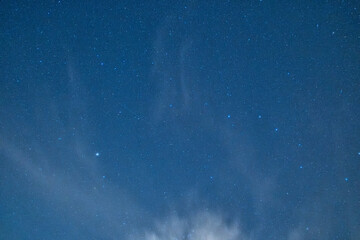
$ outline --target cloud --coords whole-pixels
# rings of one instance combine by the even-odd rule
[[[146,231],[144,235],[145,240],[198,240],[244,240],[249,239],[242,232],[237,223],[228,223],[220,215],[206,211],[202,211],[193,215],[185,217],[173,216],[167,218],[161,221],[156,223],[152,231]]]
[[[53,221],[55,226],[64,230],[70,239],[80,235],[85,239],[93,238],[110,239],[117,239],[124,236],[127,230],[128,226],[139,223],[147,215],[139,207],[133,197],[124,187],[114,183],[104,175],[104,167],[92,148],[91,139],[87,133],[89,129],[85,120],[78,120],[87,114],[86,101],[82,89],[71,63],[68,68],[69,92],[70,99],[63,104],[68,110],[62,112],[57,101],[47,98],[48,104],[39,106],[35,101],[29,101],[28,105],[36,112],[36,118],[32,121],[7,121],[8,127],[1,130],[0,135],[0,155],[2,162],[2,168],[0,168],[0,182],[5,182],[6,191],[6,200],[0,199],[4,209],[27,219],[21,226],[22,229],[31,229],[26,234],[36,238],[55,238],[52,234],[45,237],[34,230],[43,228],[46,235],[47,221]],[[15,133],[13,126],[14,122],[21,127],[20,135]],[[9,199],[14,198],[21,207],[14,208]],[[25,216],[21,211],[25,212],[31,208],[32,214]],[[34,219],[40,219],[41,223],[36,223]],[[62,121],[58,116],[62,116],[66,120]],[[37,200],[27,201],[27,197]],[[16,197],[20,195],[24,198]]]
[[[160,122],[166,118],[172,117],[176,119],[180,117],[198,113],[198,109],[201,104],[201,90],[198,85],[199,77],[198,71],[192,70],[196,54],[196,47],[192,36],[186,34],[186,29],[179,26],[178,19],[173,17],[169,17],[164,20],[164,24],[158,28],[155,40],[153,44],[154,53],[152,57],[152,61],[153,65],[151,70],[149,76],[153,81],[153,85],[157,88],[158,92],[152,107],[152,117],[155,123]]]

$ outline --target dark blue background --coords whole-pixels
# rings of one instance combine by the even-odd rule
[[[243,239],[359,239],[360,235],[360,81],[360,5],[355,1],[263,1],[1,1],[0,6],[0,84],[0,239],[130,239],[148,232],[156,231],[155,221],[166,222],[174,215],[191,222],[194,215],[208,213],[223,219],[225,227],[237,222]]]

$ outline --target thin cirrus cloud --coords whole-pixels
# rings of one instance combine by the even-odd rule
[[[87,133],[88,127],[78,120],[87,113],[86,100],[80,97],[81,91],[80,83],[77,78],[71,62],[68,67],[69,91],[69,98],[66,112],[64,114],[58,107],[59,103],[48,96],[48,103],[42,110],[36,103],[37,98],[27,103],[37,113],[34,121],[17,122],[21,129],[18,134],[14,130],[13,122],[7,122],[7,127],[1,130],[0,151],[4,167],[0,169],[1,181],[7,183],[2,190],[6,191],[7,196],[14,198],[13,202],[18,203],[17,209],[21,209],[12,213],[15,216],[22,216],[21,207],[32,209],[32,214],[23,217],[30,222],[41,221],[37,224],[31,223],[23,225],[23,229],[30,228],[27,234],[36,238],[38,233],[35,229],[47,229],[47,222],[54,221],[56,226],[69,236],[81,236],[87,240],[89,236],[110,239],[117,239],[125,236],[125,229],[136,221],[138,224],[140,214],[144,219],[146,214],[139,207],[128,191],[123,187],[113,183],[104,176],[102,164],[92,149]],[[25,202],[15,196],[23,195],[31,200]],[[61,115],[65,116],[65,120],[60,119]],[[7,205],[14,204],[7,201]],[[21,234],[21,230],[15,234]],[[60,132],[62,137],[58,137]]]

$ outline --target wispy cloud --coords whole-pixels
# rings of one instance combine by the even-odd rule
[[[2,176],[1,180],[7,179],[7,187],[18,186],[6,194],[10,196],[14,192],[30,192],[32,198],[38,199],[34,204],[40,204],[45,220],[48,210],[57,212],[49,217],[52,221],[72,223],[63,231],[69,231],[70,236],[72,234],[105,239],[118,239],[126,234],[128,226],[133,226],[134,222],[138,223],[145,218],[145,214],[139,207],[128,191],[121,186],[114,184],[104,176],[103,167],[91,146],[91,143],[86,132],[87,127],[82,117],[86,115],[86,99],[79,97],[79,91],[83,91],[77,78],[73,67],[69,65],[68,70],[70,99],[66,116],[67,124],[60,124],[58,116],[61,115],[56,103],[49,98],[48,104],[40,106],[34,105],[33,108],[38,108],[37,118],[33,121],[19,123],[23,132],[22,137],[11,137],[17,134],[11,130],[11,121],[5,131],[1,131],[0,150],[4,168],[0,170]],[[61,138],[56,136],[58,132],[67,134]],[[30,222],[36,215],[27,216]],[[25,207],[31,209],[32,205],[28,203]],[[32,226],[40,229],[45,226]],[[47,107],[51,107],[52,111],[48,111]]]

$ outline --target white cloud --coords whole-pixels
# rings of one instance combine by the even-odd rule
[[[221,216],[216,214],[203,211],[188,217],[183,217],[173,216],[161,221],[157,223],[152,231],[146,231],[144,239],[147,240],[236,240],[244,240],[248,239],[241,231],[237,223],[229,223],[225,222]]]

